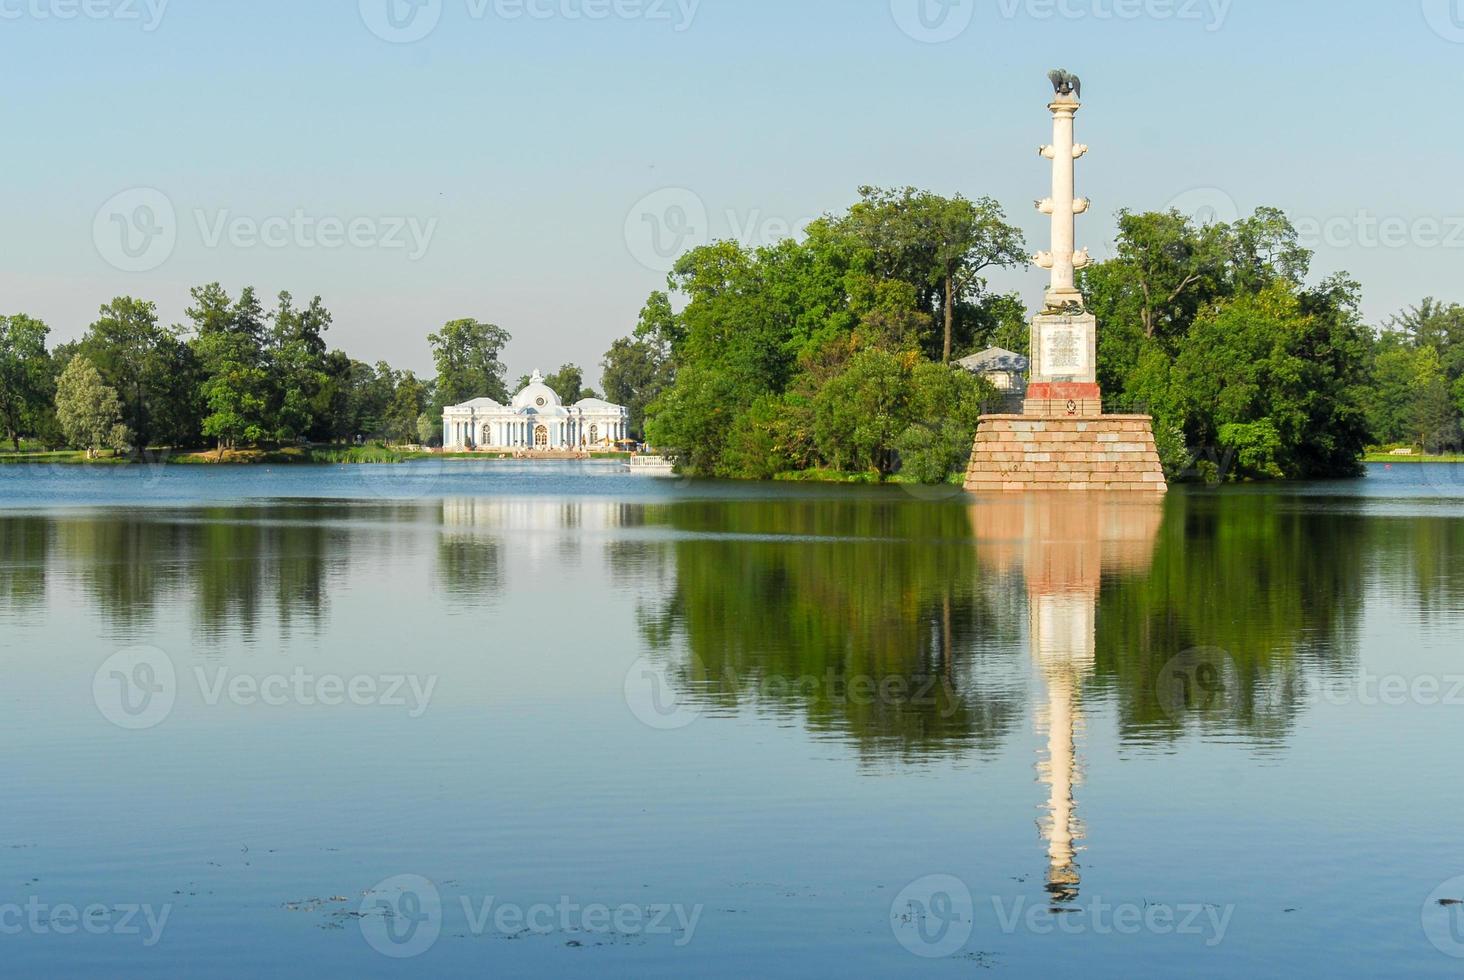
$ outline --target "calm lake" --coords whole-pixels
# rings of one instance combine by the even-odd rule
[[[408,466],[258,469],[0,467],[0,786],[0,953],[6,974],[46,976],[859,976],[864,975],[1459,976],[1464,950],[1464,785],[1456,770],[1464,718],[1464,468],[1402,465],[1351,483],[1173,493],[1167,500],[972,498],[939,491],[723,484],[633,478],[610,464],[417,463]]]

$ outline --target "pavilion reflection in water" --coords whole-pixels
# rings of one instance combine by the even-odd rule
[[[1131,495],[1031,495],[984,499],[970,509],[982,564],[1003,575],[1020,570],[1026,582],[1029,612],[1029,649],[1047,687],[1047,705],[1036,715],[1040,734],[1047,734],[1046,756],[1038,764],[1039,779],[1050,789],[1041,828],[1048,847],[1048,892],[1056,903],[1072,903],[1079,895],[1081,877],[1077,854],[1084,834],[1077,812],[1075,788],[1082,778],[1077,739],[1082,727],[1082,688],[1096,664],[1096,613],[1102,576],[1142,575],[1149,571],[1164,513],[1161,502]]]

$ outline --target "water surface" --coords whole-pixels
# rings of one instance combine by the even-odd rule
[[[0,808],[0,953],[16,975],[633,975],[1038,974],[1458,975],[1464,928],[1448,898],[1464,899],[1454,752],[1464,728],[1464,499],[1455,467],[1376,468],[1367,481],[1175,494],[1166,500],[975,498],[925,491],[687,483],[628,477],[612,465],[426,464],[398,467],[86,470],[0,466],[0,664],[6,805]],[[95,926],[67,928],[73,905]]]

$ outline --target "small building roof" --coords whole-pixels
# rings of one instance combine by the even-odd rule
[[[447,411],[486,411],[500,409],[505,406],[491,398],[483,397],[458,405],[448,407]]]
[[[958,361],[957,365],[973,373],[1010,372],[1022,372],[1029,369],[1031,363],[1027,357],[999,347],[993,347]]]

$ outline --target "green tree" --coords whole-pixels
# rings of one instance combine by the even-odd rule
[[[130,432],[122,422],[122,407],[117,391],[104,383],[102,376],[86,357],[76,357],[69,363],[57,382],[56,409],[59,423],[70,444],[86,449],[88,458],[93,458],[99,449],[108,448],[121,452],[127,449],[130,439]]]
[[[1380,442],[1415,441],[1431,449],[1458,445],[1461,419],[1464,414],[1464,307],[1428,298],[1392,317],[1376,341],[1368,414],[1374,438]]]
[[[500,357],[511,338],[509,333],[498,326],[471,319],[458,319],[447,323],[439,332],[429,335],[437,374],[435,387],[437,404],[433,407],[440,409],[476,398],[488,397],[506,404],[510,397],[505,381],[505,368]]]
[[[987,405],[997,396],[996,388],[987,381],[960,369],[930,362],[921,362],[912,371],[910,387],[910,424],[895,442],[901,461],[901,473],[921,483],[936,484],[948,482],[953,476],[964,473],[970,461],[980,418]]]
[[[442,435],[441,417],[437,417],[425,412],[418,416],[417,423],[417,434],[420,445],[425,447],[440,442]]]
[[[0,316],[0,430],[18,453],[21,435],[34,434],[44,427],[44,417],[52,400],[53,387],[51,359],[45,347],[49,328],[40,321],[24,315]]]
[[[1002,207],[991,197],[970,201],[958,195],[950,199],[908,187],[897,191],[866,187],[860,189],[861,198],[840,225],[854,235],[872,255],[875,269],[885,278],[904,281],[923,289],[923,308],[937,312],[941,328],[938,345],[927,345],[927,353],[949,364],[957,344],[957,322],[962,307],[978,301],[987,284],[982,273],[993,267],[1025,267],[1028,259],[1021,231],[1008,223]]]
[[[680,372],[676,385],[649,407],[646,425],[647,437],[653,445],[680,453],[683,464],[698,473],[709,475],[718,473],[731,424],[742,409],[736,406],[739,396],[734,378],[712,368],[692,364]]]
[[[1224,294],[1228,226],[1221,224],[1198,227],[1177,211],[1141,213],[1120,211],[1117,255],[1112,265],[1133,288],[1140,325],[1146,339],[1179,337],[1210,298]]]
[[[895,442],[910,424],[910,376],[913,358],[875,350],[865,350],[854,355],[845,370],[834,377],[818,392],[813,401],[814,435],[819,451],[832,464],[851,471],[872,470],[882,476],[892,473],[895,467]]]
[[[572,364],[565,364],[556,372],[545,379],[545,383],[559,395],[564,404],[572,405],[580,401],[584,397],[583,378],[583,371],[579,366]]]
[[[1409,414],[1418,443],[1428,452],[1439,453],[1458,450],[1460,445],[1460,427],[1458,410],[1449,385],[1441,373],[1418,388],[1409,404]]]
[[[1379,444],[1417,440],[1420,433],[1414,414],[1422,391],[1437,382],[1444,383],[1444,377],[1437,351],[1431,347],[1390,346],[1385,339],[1386,348],[1377,353],[1372,366],[1372,383],[1368,406],[1369,425],[1372,436]]]
[[[198,389],[206,412],[201,424],[202,435],[215,440],[218,453],[241,443],[256,444],[274,434],[270,419],[275,390],[268,368],[265,346],[266,331],[264,311],[253,288],[246,288],[234,303],[216,282],[190,291],[195,304],[186,311],[193,325],[192,349],[199,363],[202,382]]]
[[[1191,445],[1214,446],[1232,455],[1237,467],[1232,475],[1241,478],[1310,478],[1354,472],[1366,439],[1366,429],[1353,387],[1363,359],[1351,313],[1339,314],[1307,308],[1318,305],[1318,298],[1299,295],[1290,284],[1279,282],[1254,295],[1242,295],[1199,317],[1185,339],[1170,376],[1174,401],[1181,403]]]
[[[605,397],[612,403],[626,406],[630,415],[630,425],[633,435],[645,437],[646,408],[673,382],[672,349],[681,332],[668,295],[662,291],[651,294],[642,312],[634,335],[615,341],[602,362]]]
[[[1441,363],[1451,381],[1464,374],[1464,306],[1443,303],[1430,297],[1394,316],[1387,324],[1388,332],[1398,334],[1407,345],[1417,348],[1429,347],[1439,352]]]
[[[197,436],[196,379],[193,358],[174,334],[159,324],[155,304],[129,297],[119,297],[101,308],[99,318],[89,328],[80,349],[122,401],[124,419],[139,446],[150,446],[157,439],[179,444]]]
[[[427,405],[427,390],[411,371],[405,371],[398,376],[388,403],[385,420],[385,433],[388,439],[397,443],[411,442],[417,438],[419,430],[419,421]]]
[[[304,310],[295,308],[290,292],[280,292],[264,359],[269,365],[273,388],[271,414],[276,438],[283,442],[303,438],[327,438],[330,431],[329,416],[332,399],[329,370],[331,366],[324,337],[333,319],[318,295]]]

